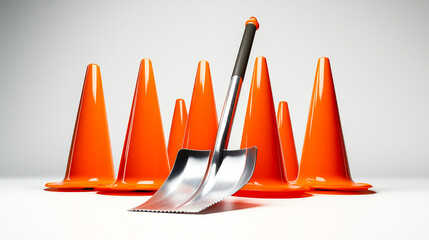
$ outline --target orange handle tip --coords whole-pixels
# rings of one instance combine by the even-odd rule
[[[259,24],[256,18],[254,17],[250,17],[246,22],[245,26],[246,25],[250,23],[254,25],[255,25],[257,31],[259,27]]]

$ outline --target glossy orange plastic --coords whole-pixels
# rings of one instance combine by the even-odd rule
[[[257,31],[259,27],[259,24],[256,18],[254,17],[252,17],[248,19],[245,24],[246,25],[250,23],[254,25],[255,25]]]
[[[126,136],[117,180],[114,184],[106,187],[111,190],[124,190],[128,191],[133,190],[157,190],[163,183],[169,175],[169,165],[158,100],[151,60],[147,59],[143,59],[140,64],[140,68],[139,72]]]
[[[257,146],[257,155],[256,166],[252,177],[248,183],[239,191],[235,194],[236,196],[257,197],[269,197],[273,194],[281,194],[302,193],[310,189],[306,187],[294,186],[288,183],[285,167],[283,160],[277,123],[270,81],[267,64],[265,57],[257,57],[255,63],[246,114],[241,144],[241,148],[245,148]]]
[[[292,128],[290,116],[287,102],[283,101],[279,103],[277,115],[277,119],[280,139],[282,150],[283,158],[285,163],[287,178],[290,181],[296,180],[298,173],[298,162],[296,150]]]
[[[110,184],[114,182],[114,173],[107,119],[102,84],[100,69],[98,65],[89,63],[86,73],[73,136],[69,156],[67,168],[64,180],[62,182],[48,183],[44,186],[52,188],[75,189],[94,188],[106,184]]]
[[[339,190],[364,190],[372,187],[370,184],[353,182],[351,178],[339,114],[329,58],[321,57],[318,61],[310,109],[302,154],[301,163],[297,184],[302,185],[309,186],[316,189]]]
[[[189,110],[188,120],[187,122],[183,144],[183,148],[198,150],[211,150],[214,144],[217,133],[218,121],[214,96],[210,71],[209,64],[207,61],[200,61],[198,65],[194,86],[192,98]]]
[[[187,120],[187,116],[188,118],[185,102],[183,99],[177,99],[175,105],[174,113],[173,115],[168,144],[168,154],[170,166],[170,171],[174,164],[178,152],[182,147]]]

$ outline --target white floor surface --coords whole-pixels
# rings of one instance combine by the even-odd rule
[[[358,179],[374,185],[373,194],[355,195],[345,195],[315,194],[309,197],[285,199],[259,199],[231,197],[199,214],[181,214],[130,212],[126,210],[139,205],[149,198],[141,193],[124,196],[105,195],[94,192],[57,192],[45,190],[44,183],[60,179],[24,179],[2,178],[0,182],[0,239],[167,239],[343,239],[429,239],[429,178],[421,179]]]

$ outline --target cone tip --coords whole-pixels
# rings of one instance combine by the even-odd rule
[[[329,71],[330,73],[331,64],[330,66],[330,61],[328,57],[321,57],[318,59],[317,66],[317,70],[315,71],[319,72],[324,71]],[[321,80],[320,78],[319,80]]]
[[[266,57],[262,56],[257,56],[259,57],[256,57],[255,61],[256,60],[255,62],[266,62]]]
[[[177,110],[178,111],[181,113],[179,114],[185,114],[185,115],[187,114],[186,105],[184,100],[180,98],[178,98],[177,100],[176,98],[175,107],[175,115]]]
[[[176,100],[176,104],[180,104],[185,102],[184,99],[179,98],[177,99]]]
[[[280,101],[279,105],[282,106],[288,106],[288,105],[287,101]]]
[[[329,62],[330,61],[328,57],[320,57],[318,61],[320,62],[324,61],[322,62]]]
[[[204,60],[200,60],[198,63],[198,67],[203,66],[209,66],[209,65],[208,61]]]
[[[286,111],[288,112],[289,111],[288,107],[288,103],[285,101],[281,101],[280,103],[279,101],[278,112],[279,117],[281,114],[282,113]]]
[[[87,67],[92,69],[96,68],[95,69],[99,70],[100,69],[99,65],[98,65],[94,63],[90,63],[90,65],[89,63]]]
[[[146,58],[144,58],[141,60],[141,64],[143,64],[147,62],[150,63],[152,63],[150,59]]]
[[[143,58],[140,63],[140,68],[139,72],[141,71],[145,72],[148,71],[152,71],[152,64],[151,60],[147,58]]]
[[[251,17],[247,20],[245,25],[249,24],[250,23],[254,25],[255,25],[257,31],[259,27],[259,24],[256,18],[252,16],[253,17]]]

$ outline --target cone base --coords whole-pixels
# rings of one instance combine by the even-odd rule
[[[98,190],[120,191],[156,191],[161,187],[163,183],[132,183],[116,182],[116,183],[99,187],[96,189]]]
[[[306,186],[300,186],[294,185],[287,183],[288,184],[265,185],[261,185],[251,184],[247,183],[241,190],[232,195],[234,196],[247,197],[264,197],[268,198],[273,197],[291,197],[299,195],[311,190],[311,188]]]
[[[301,186],[305,186],[318,190],[330,190],[345,191],[364,190],[368,190],[368,189],[373,187],[372,185],[365,183],[356,183],[352,181],[346,182],[328,182],[330,183],[324,182],[320,182],[298,181],[300,182],[295,182],[293,183]]]
[[[114,181],[63,181],[61,182],[56,182],[46,183],[45,186],[50,188],[59,189],[95,189],[103,186],[105,185],[110,184]]]

